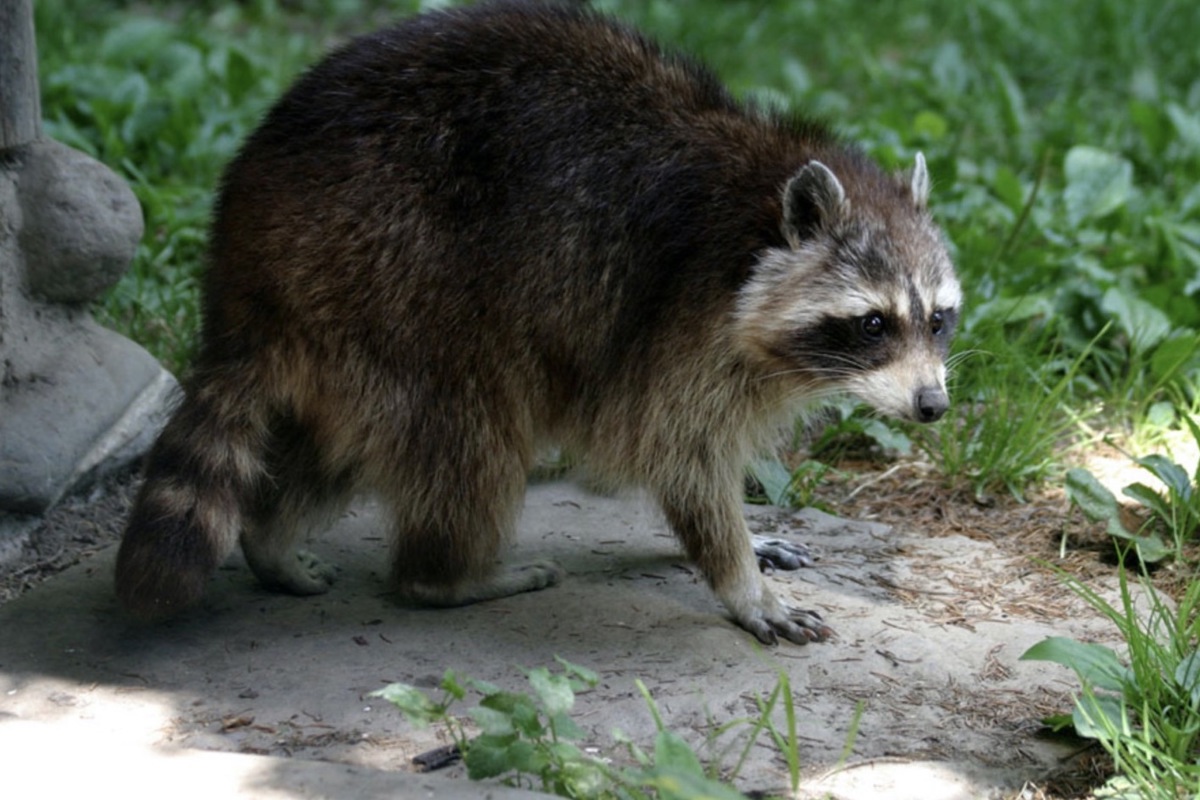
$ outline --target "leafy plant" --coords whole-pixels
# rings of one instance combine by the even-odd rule
[[[580,749],[575,743],[583,733],[569,716],[577,693],[592,688],[597,680],[595,673],[559,658],[560,672],[537,668],[526,672],[533,694],[511,693],[485,682],[462,678],[447,670],[440,685],[441,697],[436,701],[409,684],[393,683],[371,694],[395,704],[414,725],[443,724],[462,755],[470,778],[477,780],[499,778],[512,785],[536,784],[541,790],[572,798],[624,798],[638,800],[744,800],[744,796],[730,785],[763,732],[767,732],[785,760],[794,794],[800,779],[796,712],[788,675],[780,669],[777,684],[766,698],[756,698],[757,717],[735,719],[715,728],[706,741],[713,750],[725,734],[736,731],[746,734],[726,747],[741,746],[735,765],[723,776],[719,757],[706,766],[691,745],[667,727],[648,689],[639,679],[636,683],[658,728],[651,751],[645,751],[620,731],[613,733],[633,761],[632,767],[619,767]],[[470,736],[465,724],[449,712],[453,706],[464,699],[470,689],[482,695],[479,705],[467,712],[481,732]],[[781,704],[785,728],[780,731],[773,719]]]
[[[1051,636],[1028,649],[1020,658],[1058,663],[1075,671],[1082,687],[1071,713],[1046,720],[1054,728],[1073,727],[1080,736],[1096,740],[1112,758],[1118,776],[1112,787],[1127,791],[1120,796],[1151,798],[1195,797],[1200,790],[1200,765],[1196,757],[1200,737],[1200,582],[1193,582],[1173,610],[1144,577],[1140,584],[1150,607],[1143,611],[1136,606],[1125,569],[1120,569],[1120,608],[1114,608],[1090,587],[1059,571],[1072,590],[1116,625],[1128,647],[1128,667],[1107,646]]]
[[[444,723],[462,755],[470,778],[477,780],[509,776],[509,782],[521,786],[526,776],[539,780],[541,790],[567,797],[591,797],[609,780],[604,765],[572,744],[583,733],[569,716],[577,692],[593,687],[598,679],[593,672],[558,659],[563,671],[555,674],[542,667],[526,672],[533,695],[504,691],[491,684],[470,679],[464,681],[448,670],[441,683],[442,697],[434,702],[422,690],[397,682],[371,694],[394,704],[415,724]],[[468,712],[481,731],[476,737],[469,736],[463,723],[448,713],[451,706],[465,698],[469,688],[484,695],[478,706]]]
[[[1151,517],[1137,532],[1126,529],[1118,499],[1087,470],[1080,468],[1071,469],[1066,475],[1066,489],[1071,502],[1080,508],[1089,519],[1106,523],[1109,535],[1133,543],[1141,561],[1152,563],[1173,554],[1178,561],[1183,559],[1183,545],[1200,529],[1200,463],[1190,477],[1184,467],[1158,453],[1133,460],[1165,485],[1165,493],[1161,493],[1146,484],[1139,482],[1125,486],[1121,492],[1150,511]],[[1200,447],[1200,425],[1185,414],[1183,418],[1196,444]],[[1172,541],[1168,542],[1152,527],[1156,522],[1168,532]]]
[[[806,460],[790,471],[779,460],[763,458],[752,461],[747,467],[750,475],[761,489],[763,498],[770,504],[784,508],[793,507],[800,508],[821,506],[815,500],[815,492],[821,481],[832,468],[827,464],[814,460]]]

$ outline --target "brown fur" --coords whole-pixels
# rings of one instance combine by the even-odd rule
[[[657,498],[684,546],[739,622],[764,640],[815,638],[827,629],[811,617],[792,618],[762,586],[739,509],[743,466],[801,400],[841,388],[837,381],[782,345],[801,334],[771,309],[802,302],[804,280],[767,281],[759,264],[830,235],[843,216],[901,229],[920,258],[942,245],[914,191],[811,122],[744,108],[703,69],[598,16],[542,4],[502,3],[426,15],[351,43],[306,74],[273,109],[226,172],[213,223],[202,346],[180,407],[147,460],[146,480],[118,556],[117,589],[126,606],[145,615],[167,614],[197,601],[209,577],[240,539],[253,569],[268,584],[299,593],[323,591],[331,574],[294,548],[359,491],[384,498],[393,524],[393,574],[402,592],[426,603],[460,603],[543,586],[558,578],[547,564],[495,577],[492,565],[519,512],[527,473],[540,449],[554,444],[582,456],[590,472],[609,484],[644,486]],[[783,222],[785,184],[814,159],[831,169],[850,204],[840,211],[797,181]],[[801,253],[795,275],[828,269]],[[753,283],[768,301],[743,300]]]

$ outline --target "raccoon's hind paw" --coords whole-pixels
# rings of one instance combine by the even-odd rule
[[[335,581],[338,569],[334,564],[323,561],[312,552],[305,550],[298,550],[296,554],[296,562],[298,566],[298,575],[303,577],[298,586],[288,586],[289,590],[297,594],[318,594],[327,592]]]
[[[297,550],[289,557],[284,557],[279,560],[265,563],[255,558],[247,551],[247,560],[259,581],[270,588],[301,596],[310,596],[328,592],[336,577],[337,568],[333,565],[323,561],[313,553],[305,550]]]
[[[561,581],[566,572],[555,562],[543,560],[506,568],[495,580],[501,583],[507,582],[511,590],[504,594],[514,594],[532,591],[536,591],[556,585]]]
[[[447,586],[416,583],[400,587],[400,595],[425,606],[444,607],[457,607],[543,589],[558,584],[564,575],[563,569],[556,563],[549,561],[537,561],[526,564],[502,567],[486,579]]]
[[[813,567],[818,557],[804,544],[756,534],[751,536],[752,546],[757,557],[760,569],[796,570],[802,567]]]

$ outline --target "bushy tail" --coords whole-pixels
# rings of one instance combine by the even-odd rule
[[[147,457],[145,477],[117,556],[115,581],[117,595],[124,606],[139,617],[166,617],[198,601],[213,574],[237,544],[245,513],[264,477],[265,415],[246,407],[253,399],[237,405],[234,394],[221,395],[210,386],[185,398]]]

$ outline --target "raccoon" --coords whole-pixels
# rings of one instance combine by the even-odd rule
[[[115,587],[125,607],[145,617],[165,616],[197,602],[211,576],[239,542],[252,571],[266,586],[304,596],[325,592],[334,572],[297,546],[339,514],[356,493],[374,493],[388,510],[395,589],[405,601],[447,607],[548,587],[562,577],[554,564],[496,568],[497,553],[514,528],[530,467],[547,446],[575,453],[593,480],[646,489],[733,619],[763,642],[821,640],[832,632],[819,615],[786,607],[764,586],[741,510],[744,467],[805,405],[847,393],[894,417],[932,423],[948,409],[944,364],[962,296],[942,237],[926,209],[931,183],[921,156],[907,175],[890,175],[818,122],[737,101],[707,69],[605,16],[574,6],[529,2],[492,2],[422,15],[350,42],[303,75],[266,116],[224,173],[212,221],[199,350],[179,406],[146,459],[144,482],[120,546]]]

